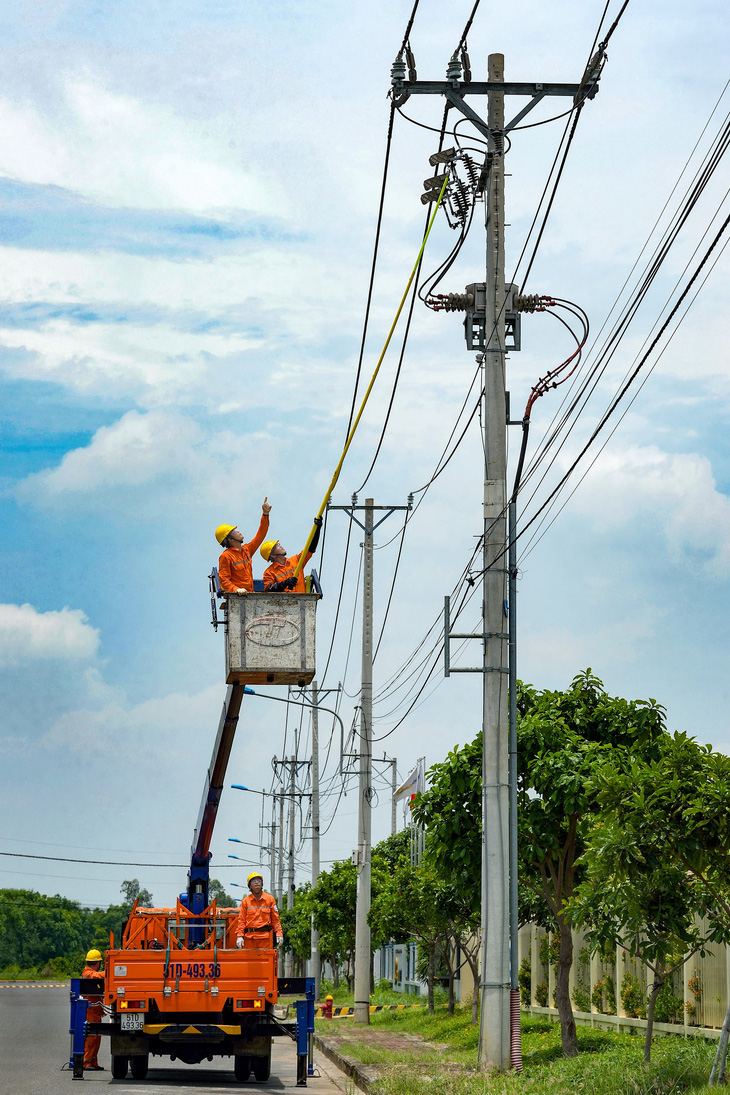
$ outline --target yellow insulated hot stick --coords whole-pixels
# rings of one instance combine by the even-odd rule
[[[377,377],[380,368],[404,305],[408,293],[423,255],[426,244],[449,181],[448,176],[443,183],[413,268],[369,384],[347,439],[333,476],[317,514],[317,518],[321,517],[337,482],[346,456]],[[313,524],[303,550],[300,555],[293,577],[297,578],[305,564],[305,560],[317,526]]]

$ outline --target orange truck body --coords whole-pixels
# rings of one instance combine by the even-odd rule
[[[116,947],[112,936],[105,960],[104,1002],[111,1007],[114,1030],[111,1036],[112,1067],[115,1075],[131,1061],[134,1075],[135,1058],[161,1055],[193,1064],[218,1056],[234,1056],[237,1076],[252,1067],[257,1079],[268,1078],[272,1034],[285,1024],[273,1017],[277,998],[277,953],[274,947],[257,949],[249,945],[237,950],[235,932],[239,908],[217,908],[214,901],[201,916],[194,916],[179,901],[175,909],[133,907],[123,930],[121,946]],[[190,943],[190,928],[196,928],[203,941]]]

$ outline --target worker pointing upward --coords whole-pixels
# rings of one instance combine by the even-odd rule
[[[260,554],[270,564],[264,573],[263,579],[266,592],[285,592],[305,593],[305,577],[302,569],[296,579],[294,573],[302,553],[297,554],[287,558],[286,550],[280,542],[271,540],[263,543],[260,549]],[[315,517],[314,522],[316,530],[311,542],[309,550],[304,561],[304,566],[310,560],[318,545],[322,521],[322,517]]]
[[[262,516],[258,531],[250,543],[244,545],[242,534],[238,531],[238,527],[224,524],[219,526],[215,532],[216,540],[225,549],[220,557],[218,570],[220,586],[224,591],[242,593],[254,591],[251,557],[262,542],[269,526],[269,515],[271,506],[265,497],[262,507]]]

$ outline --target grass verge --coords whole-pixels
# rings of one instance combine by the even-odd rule
[[[578,1027],[579,1057],[568,1059],[562,1056],[559,1026],[539,1017],[523,1016],[522,1027],[523,1074],[482,1075],[475,1072],[478,1031],[471,1026],[469,1013],[460,1011],[451,1018],[443,1008],[430,1015],[421,1011],[379,1013],[373,1016],[369,1030],[352,1027],[349,1021],[316,1021],[320,1033],[341,1036],[340,1051],[377,1069],[379,1074],[376,1090],[383,1095],[421,1095],[425,1090],[434,1095],[516,1095],[517,1091],[538,1095],[675,1095],[688,1091],[696,1095],[713,1095],[707,1084],[716,1045],[698,1038],[660,1037],[653,1044],[651,1065],[643,1066],[643,1036]],[[426,1044],[420,1046],[411,1038],[384,1037],[400,1034],[422,1037]]]

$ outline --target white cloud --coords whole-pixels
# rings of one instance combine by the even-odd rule
[[[730,499],[718,490],[709,459],[696,453],[670,453],[653,446],[609,447],[599,458],[587,478],[591,490],[578,490],[571,505],[578,511],[589,514],[598,528],[608,530],[632,521],[655,524],[663,531],[671,557],[677,563],[691,562],[700,566],[707,576],[722,578],[730,577]]]
[[[186,463],[189,452],[199,439],[199,431],[192,419],[164,412],[151,412],[147,415],[131,410],[112,426],[99,428],[88,447],[68,451],[58,466],[32,475],[21,484],[18,492],[22,498],[37,497],[51,504],[53,500],[78,493],[88,493],[111,489],[122,485],[139,487],[168,472],[175,472]]]
[[[129,412],[110,426],[100,427],[87,446],[68,451],[57,465],[29,475],[15,486],[15,496],[19,503],[66,516],[90,510],[108,520],[125,522],[129,514],[134,521],[158,520],[162,505],[169,520],[171,515],[217,502],[228,509],[244,490],[248,497],[264,496],[281,458],[271,444],[272,436],[264,427],[235,435],[227,430],[206,431],[188,416],[167,411]],[[261,458],[264,443],[268,454],[264,462]]]
[[[107,91],[98,80],[67,81],[53,114],[44,116],[30,105],[13,103],[8,97],[0,102],[0,172],[25,182],[63,187],[118,207],[182,209],[198,213],[236,208],[281,214],[283,196],[276,185],[256,179],[222,138],[216,138],[214,123],[204,126],[178,115],[171,107],[140,101],[133,96]]]
[[[0,664],[13,665],[27,661],[51,659],[78,660],[91,658],[96,654],[99,644],[99,631],[89,625],[87,617],[83,611],[66,606],[58,611],[39,612],[32,604],[0,604]]]
[[[96,705],[64,712],[39,740],[37,748],[41,750],[69,750],[100,756],[114,753],[122,740],[126,750],[138,748],[147,768],[156,762],[165,763],[171,735],[181,738],[188,732],[200,726],[213,727],[222,694],[221,686],[217,684],[194,696],[177,693],[148,700],[136,705],[128,703],[123,694],[113,695],[100,679],[101,687],[94,696],[90,688],[89,700]]]

